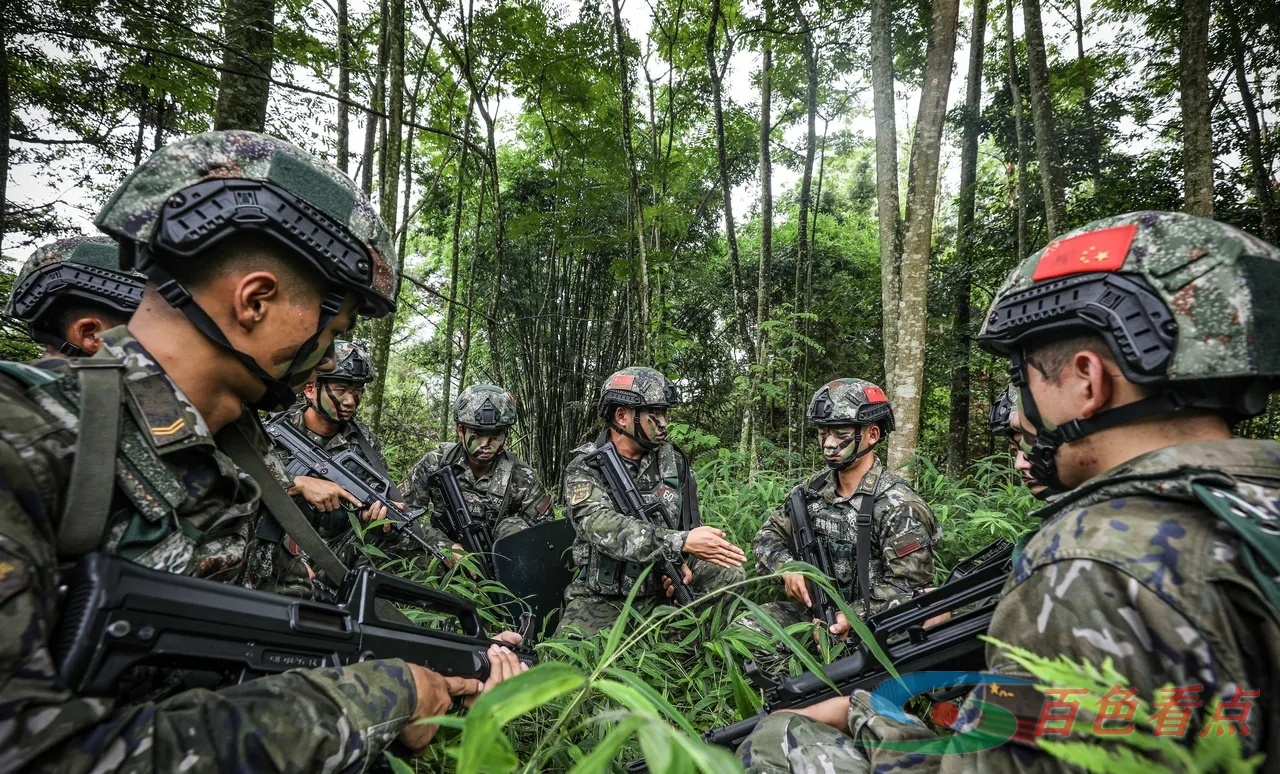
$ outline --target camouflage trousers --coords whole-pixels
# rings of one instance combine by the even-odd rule
[[[764,719],[737,749],[737,756],[748,774],[827,774],[831,772],[869,772],[870,764],[852,737],[837,730],[831,726],[794,713],[783,712],[773,714]]]
[[[564,636],[572,629],[578,630],[582,636],[589,637],[611,627],[622,613],[626,599],[626,595],[603,595],[592,591],[578,578],[567,587],[562,615],[555,636]],[[744,580],[745,574],[741,568],[725,568],[702,562],[693,586],[696,592],[712,591]],[[642,617],[649,617],[658,606],[672,603],[667,597],[658,595],[638,595],[633,602],[633,612]]]

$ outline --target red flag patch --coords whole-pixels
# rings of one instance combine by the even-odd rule
[[[633,389],[635,380],[634,375],[617,375],[611,379],[607,389],[629,390]]]
[[[910,554],[918,550],[923,547],[919,540],[916,540],[906,545],[896,549],[896,555],[900,558]]]
[[[1051,243],[1045,250],[1032,276],[1033,282],[1081,273],[1116,271],[1123,265],[1137,230],[1136,223],[1097,231],[1089,232]]]
[[[869,386],[864,389],[864,394],[868,403],[883,403],[888,401],[882,389],[876,386]]]

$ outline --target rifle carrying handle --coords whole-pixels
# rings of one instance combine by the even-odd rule
[[[366,620],[371,616],[390,624],[396,624],[377,613],[372,606],[379,598],[408,605],[425,610],[451,615],[459,621],[460,632],[469,637],[483,637],[483,629],[478,613],[473,603],[462,597],[435,589],[386,573],[366,569],[366,594],[363,612]]]

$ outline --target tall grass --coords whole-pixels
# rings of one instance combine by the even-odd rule
[[[734,771],[738,766],[725,751],[704,746],[697,734],[750,715],[759,706],[760,696],[745,682],[739,666],[755,635],[731,624],[759,601],[780,596],[780,586],[773,577],[760,578],[749,555],[747,582],[720,594],[718,604],[701,604],[692,610],[663,608],[644,619],[627,606],[627,620],[588,640],[550,638],[536,645],[541,664],[479,700],[465,718],[448,718],[441,739],[417,765],[419,771],[498,772],[570,771],[587,773],[619,770],[626,760],[643,755],[655,772]],[[1015,538],[1033,525],[1029,515],[1036,505],[1009,470],[1007,459],[995,458],[979,461],[964,480],[951,480],[926,460],[917,460],[913,468],[916,488],[940,520],[944,536],[937,549],[940,580],[956,562],[998,538]],[[724,529],[728,537],[748,550],[756,531],[797,481],[775,472],[749,473],[741,456],[704,438],[694,457],[704,523]],[[498,612],[487,600],[483,588],[457,568],[443,576],[446,588],[479,601],[494,621]],[[436,568],[400,562],[390,568],[415,579],[439,583]],[[816,663],[807,655],[792,668]]]

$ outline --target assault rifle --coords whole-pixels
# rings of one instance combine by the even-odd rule
[[[808,515],[807,504],[801,487],[797,487],[792,490],[785,503],[785,511],[791,523],[793,548],[795,558],[817,567],[828,577],[833,577],[832,567],[824,543],[818,539]],[[812,605],[809,609],[812,616],[823,621],[829,626],[836,624],[839,608],[820,584],[805,580]]]
[[[614,502],[624,515],[643,522],[654,524],[660,523],[671,529],[678,529],[681,525],[674,524],[661,504],[646,505],[612,443],[606,443],[586,458],[585,463],[600,470],[605,479],[606,488]],[[697,599],[697,595],[684,581],[682,569],[676,562],[663,558],[659,563],[660,572],[671,581],[674,591],[674,599],[681,605],[689,605]]]
[[[941,586],[910,601],[869,617],[865,622],[900,674],[942,669],[959,671],[980,672],[985,667],[984,644],[977,638],[988,630],[997,597],[1012,567],[1013,544],[1001,539],[959,563]],[[703,734],[703,741],[735,750],[766,715],[774,711],[807,707],[838,695],[825,681],[813,674],[781,678],[760,672],[752,661],[746,662],[746,676],[766,693],[759,715]],[[892,676],[870,655],[865,645],[859,645],[855,651],[823,668],[824,676],[839,689],[839,695],[847,695],[858,689],[871,689]],[[953,690],[932,692],[931,699],[944,700],[964,691],[961,686]],[[638,774],[647,770],[643,759],[628,763],[627,774]],[[924,628],[923,623],[944,613],[952,613],[948,620]]]
[[[417,523],[425,513],[425,508],[399,508],[392,501],[392,485],[389,479],[378,471],[352,447],[334,454],[320,448],[287,421],[282,414],[265,425],[266,432],[291,458],[286,466],[288,474],[294,476],[304,475],[325,479],[339,486],[361,502],[364,509],[377,502],[385,506],[388,518],[395,530],[412,538],[430,554],[441,561],[445,560],[444,554],[422,536]]]
[[[486,577],[492,578],[494,574],[492,555],[494,540],[488,525],[483,520],[473,518],[462,495],[455,471],[451,464],[446,463],[428,476],[428,485],[436,495],[434,499],[440,507],[435,509],[434,523],[467,551],[480,557]]]
[[[80,696],[111,696],[122,675],[135,666],[160,666],[202,671],[236,672],[240,680],[297,668],[337,667],[366,660],[399,658],[428,667],[445,675],[487,679],[491,666],[486,653],[492,642],[484,637],[475,607],[468,600],[365,567],[349,572],[339,592],[340,604],[325,604],[146,568],[115,556],[95,552],[84,557],[71,574],[52,645],[60,675],[67,686]],[[379,615],[376,603],[384,600],[456,618],[459,632],[431,629]],[[527,664],[537,662],[531,651],[521,649],[518,657]]]

